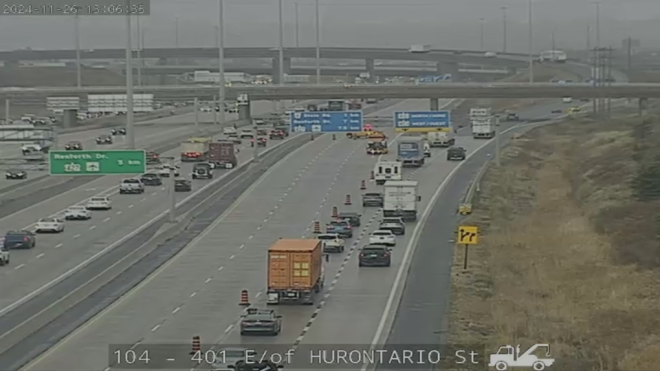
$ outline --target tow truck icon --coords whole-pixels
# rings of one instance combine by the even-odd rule
[[[536,344],[520,355],[520,344],[515,347],[509,345],[501,346],[496,354],[491,354],[490,356],[489,367],[493,367],[499,371],[504,371],[509,368],[530,367],[537,371],[541,371],[550,366],[554,363],[555,359],[551,357],[549,344]],[[549,358],[539,358],[533,354],[538,348],[544,348],[546,352],[545,356]]]

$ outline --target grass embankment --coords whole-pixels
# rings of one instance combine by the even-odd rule
[[[475,202],[475,212],[461,224],[479,226],[481,231],[480,244],[470,250],[470,265],[467,271],[462,270],[463,249],[456,250],[452,276],[452,306],[450,318],[449,342],[456,344],[486,344],[491,349],[507,344],[521,344],[523,350],[534,343],[549,343],[556,362],[551,368],[559,370],[657,370],[660,363],[660,317],[657,312],[660,302],[660,251],[658,244],[660,231],[660,117],[620,118],[609,122],[571,121],[531,130],[502,152],[502,167],[488,169],[482,181],[481,191]]]
[[[532,104],[539,104],[540,100],[522,99],[474,99],[465,101],[457,108],[459,111],[466,111],[475,106],[492,107],[494,112],[501,112],[505,110],[520,110]],[[557,67],[541,65],[534,65],[534,82],[548,82],[553,79],[564,80],[571,80],[578,81],[583,79],[577,75]],[[529,81],[529,70],[525,72],[511,76],[498,81],[499,82],[524,83]]]
[[[5,87],[30,87],[49,86],[53,87],[70,86],[76,86],[77,82],[77,73],[75,68],[71,67],[2,67],[0,70],[0,86]],[[83,86],[121,86],[126,84],[125,78],[119,74],[105,69],[84,67],[81,72],[82,82]]]

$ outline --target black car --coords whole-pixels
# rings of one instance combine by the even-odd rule
[[[357,227],[361,226],[361,215],[357,213],[353,212],[341,212],[337,215],[339,220],[348,221],[349,225],[352,227]]]
[[[277,315],[274,310],[268,309],[248,308],[240,321],[240,331],[241,335],[256,334],[262,334],[264,333],[275,336],[281,332],[282,327],[281,316]]]
[[[192,185],[191,181],[183,179],[177,179],[174,186],[175,188],[175,192],[188,192],[192,191]]]
[[[4,237],[4,246],[8,249],[28,249],[32,248],[36,246],[36,236],[33,232],[26,230],[20,230],[16,231],[8,231]]]
[[[127,132],[125,128],[120,128],[118,129],[112,129],[111,132],[112,135],[126,135]]]
[[[448,161],[457,160],[461,161],[466,159],[466,151],[464,148],[460,147],[456,147],[448,149],[447,154],[447,159]]]
[[[82,150],[83,148],[82,143],[77,141],[72,141],[65,144],[65,150]]]
[[[551,110],[552,115],[553,114],[556,114],[563,113],[563,110],[561,109],[555,109]]]
[[[360,250],[359,259],[359,267],[369,266],[373,266],[388,267],[391,265],[391,250],[388,246],[382,245],[366,245]]]
[[[362,203],[363,207],[382,207],[384,203],[384,198],[383,194],[379,193],[366,193],[362,195]]]
[[[198,163],[193,166],[192,174],[192,178],[195,179],[213,179],[213,172],[211,164],[207,163]]]
[[[161,177],[157,174],[153,173],[147,173],[142,175],[140,179],[145,186],[159,186],[163,184],[162,181]]]
[[[113,140],[112,136],[108,135],[102,135],[96,138],[96,143],[99,145],[109,144],[113,144]]]
[[[27,179],[27,172],[23,170],[13,169],[15,170],[8,170],[6,173],[6,179]]]

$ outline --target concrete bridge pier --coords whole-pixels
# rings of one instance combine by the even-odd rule
[[[279,75],[280,71],[279,66],[279,57],[277,57],[272,59],[272,72],[271,76],[273,77],[273,83],[275,84],[279,84],[281,80]],[[286,74],[290,74],[291,70],[291,58],[289,58],[285,57],[283,60],[284,64],[283,73]]]
[[[437,98],[430,98],[430,110],[433,111],[438,111],[439,109],[439,99]]]
[[[638,103],[639,107],[639,111],[638,112],[640,116],[644,116],[647,115],[648,105],[648,98],[639,98]]]
[[[163,74],[164,75],[160,75],[159,78],[158,84],[162,86],[165,85],[167,85],[167,76]],[[168,64],[168,59],[166,58],[159,58],[156,64],[158,66],[167,66]]]
[[[372,59],[366,59],[365,61],[366,71],[369,75],[368,79],[370,83],[376,82],[375,65],[374,60]]]

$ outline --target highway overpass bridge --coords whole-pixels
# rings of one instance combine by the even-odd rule
[[[361,85],[293,85],[235,86],[226,88],[226,99],[236,99],[239,94],[247,94],[252,101],[265,100],[310,100],[365,98],[383,98],[402,99],[429,98],[433,99],[444,98],[513,98],[517,99],[532,98],[559,98],[568,96],[579,98],[660,98],[660,84],[613,84],[609,86],[595,88],[587,84],[562,84],[540,83],[533,84],[517,83],[494,83],[490,84],[468,83],[438,83],[434,84],[411,85],[391,84]],[[76,88],[68,87],[18,88],[0,88],[0,99],[30,99],[53,96],[79,96],[85,101],[87,94],[125,94],[125,87],[90,87]],[[157,97],[181,99],[197,97],[201,98],[218,94],[218,85],[178,85],[176,86],[143,86],[138,88],[139,92],[154,93]]]
[[[484,65],[501,68],[525,68],[529,63],[529,55],[517,53],[502,53],[493,58],[485,56],[484,52],[478,51],[447,50],[441,49],[433,50],[427,53],[410,53],[407,49],[395,48],[361,48],[327,47],[321,49],[321,59],[365,60],[365,72],[374,72],[376,60],[400,60],[436,62],[436,72],[442,74],[451,73],[458,76],[458,64]],[[142,58],[157,59],[159,65],[168,65],[171,59],[218,59],[218,48],[148,48],[141,51]],[[18,50],[0,52],[0,61],[4,61],[8,65],[17,64],[21,61],[76,60],[76,50]],[[224,49],[225,59],[252,58],[272,59],[272,70],[269,74],[275,77],[279,75],[279,52],[278,48],[262,47],[235,47]],[[81,58],[87,60],[125,60],[125,49],[95,49],[81,51]],[[284,48],[284,73],[290,73],[291,59],[302,58],[316,58],[316,48],[304,47],[306,48]]]

